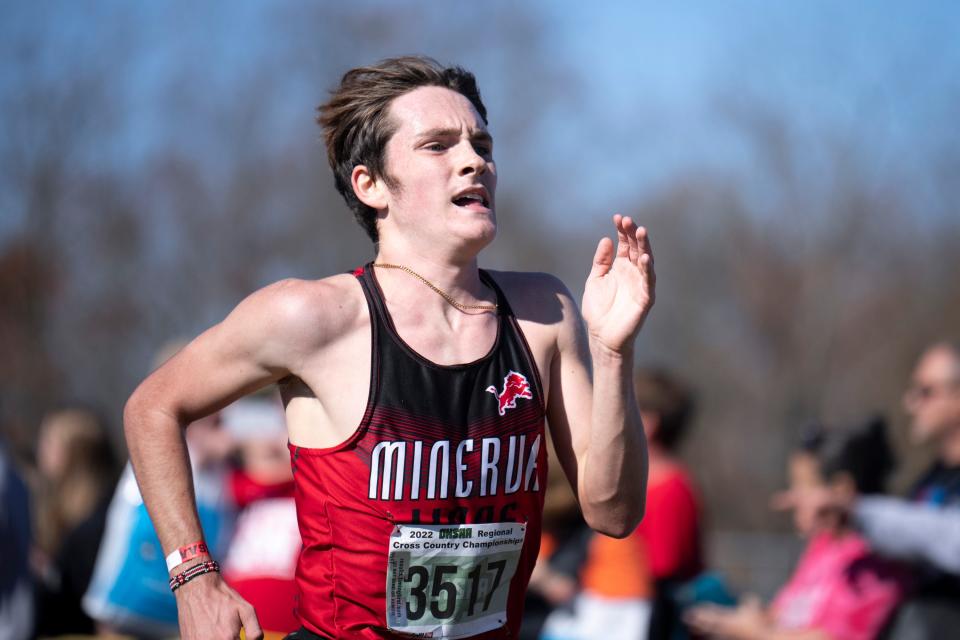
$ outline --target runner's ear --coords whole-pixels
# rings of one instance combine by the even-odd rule
[[[387,206],[387,188],[384,181],[376,179],[365,165],[358,165],[353,168],[351,176],[351,181],[353,189],[358,199],[364,204],[376,210],[384,210]]]

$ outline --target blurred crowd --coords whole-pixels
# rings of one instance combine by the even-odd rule
[[[785,469],[786,489],[771,498],[771,508],[792,512],[794,528],[806,546],[788,578],[768,604],[751,594],[737,594],[725,577],[711,570],[702,545],[702,507],[695,481],[676,452],[693,410],[693,392],[666,371],[638,371],[635,392],[648,439],[650,468],[645,519],[627,539],[615,540],[590,532],[578,517],[575,501],[559,477],[548,490],[544,543],[532,583],[524,638],[548,640],[621,639],[681,640],[700,637],[736,640],[915,640],[955,638],[960,627],[960,344],[940,343],[929,347],[920,357],[902,403],[910,421],[910,442],[915,446],[934,446],[937,457],[904,497],[886,495],[886,482],[896,464],[883,417],[873,417],[853,426],[811,423],[794,445]]]
[[[695,409],[695,391],[667,370],[640,370],[635,377],[635,393],[648,439],[649,467],[646,516],[634,534],[620,540],[593,533],[582,520],[574,496],[559,465],[551,465],[539,562],[531,580],[521,637],[528,640],[642,639],[679,640],[690,638],[829,640],[913,640],[954,637],[960,626],[960,345],[939,342],[921,354],[903,399],[913,445],[935,447],[937,457],[904,497],[886,494],[886,481],[896,463],[883,416],[850,426],[811,423],[796,442],[784,470],[786,488],[771,498],[771,508],[792,512],[795,532],[805,540],[804,552],[770,603],[736,591],[725,576],[711,569],[703,547],[705,525],[700,491],[679,452]],[[110,443],[108,419],[89,406],[74,404],[50,409],[39,425],[34,463],[18,464],[0,442],[0,640],[70,636],[169,638],[177,636],[177,616],[161,548],[129,465],[121,465]],[[186,429],[198,508],[206,540],[228,583],[255,607],[266,636],[279,638],[298,627],[294,575],[300,545],[283,411],[279,398],[268,394],[245,398]]]
[[[89,407],[72,405],[48,412],[39,428],[34,466],[16,465],[0,445],[0,640],[55,637],[173,638],[178,636],[176,601],[169,587],[164,555],[129,463],[121,466],[110,445],[108,420]],[[278,638],[299,626],[294,613],[296,593],[294,571],[301,545],[297,522],[283,408],[277,393],[247,397],[188,427],[185,434],[191,461],[197,508],[207,543],[229,584],[256,607],[263,628]],[[159,365],[182,345],[176,344],[162,350],[155,364]]]

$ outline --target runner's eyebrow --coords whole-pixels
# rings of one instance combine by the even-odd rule
[[[440,138],[459,137],[461,134],[461,130],[456,128],[433,128],[422,133],[417,136],[418,140],[434,138]],[[471,142],[485,142],[490,144],[494,143],[492,137],[486,130],[477,130],[470,135]]]

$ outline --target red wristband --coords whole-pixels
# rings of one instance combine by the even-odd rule
[[[198,541],[178,548],[169,554],[166,558],[166,564],[169,572],[176,567],[184,563],[201,555],[210,554],[207,545],[202,541]]]

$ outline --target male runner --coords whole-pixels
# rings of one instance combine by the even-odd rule
[[[543,428],[548,420],[562,466],[577,493],[586,521],[597,530],[620,538],[630,533],[643,515],[647,471],[645,441],[632,390],[633,343],[654,300],[653,259],[646,232],[627,217],[613,216],[619,245],[604,237],[597,248],[583,298],[583,317],[565,286],[547,274],[480,271],[476,256],[494,239],[496,172],[485,112],[472,74],[422,58],[398,58],[348,72],[320,114],[336,185],[377,247],[376,260],[352,273],[314,281],[286,280],[257,291],[143,382],[126,404],[125,425],[131,459],[165,552],[173,553],[172,577],[209,558],[203,555],[176,565],[202,535],[195,513],[182,427],[267,384],[278,382],[285,402],[303,550],[298,566],[300,638],[512,637],[519,626],[523,594],[538,551],[546,461]],[[261,634],[254,611],[210,570],[176,589],[182,635],[185,639],[236,638],[242,625],[249,639]]]

